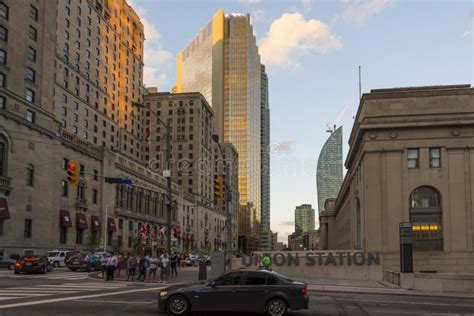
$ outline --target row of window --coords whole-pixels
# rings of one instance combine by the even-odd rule
[[[419,149],[417,148],[410,148],[412,149],[408,149],[407,153],[408,163],[408,168],[411,169],[415,169],[420,167],[420,160]],[[440,168],[441,166],[441,152],[440,148],[430,148],[429,151],[429,164],[430,168]]]

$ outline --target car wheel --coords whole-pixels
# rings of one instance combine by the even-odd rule
[[[266,306],[266,310],[268,315],[271,316],[281,316],[285,314],[287,310],[287,302],[280,298],[274,298],[270,300],[269,300]]]
[[[59,267],[59,262],[55,261],[53,264],[54,267]]]
[[[9,265],[8,270],[10,270],[14,269],[15,265],[15,263],[14,265],[13,263]]]
[[[76,269],[70,268],[71,271],[74,272],[76,271]]]
[[[40,273],[42,274],[46,274],[46,267],[42,267]]]
[[[180,295],[176,295],[171,297],[168,301],[168,311],[173,315],[186,315],[190,309],[190,305],[188,301],[184,296]]]
[[[20,272],[16,270],[13,272],[16,274],[20,274]]]

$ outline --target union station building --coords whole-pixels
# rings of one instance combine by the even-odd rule
[[[469,85],[454,85],[385,89],[377,89],[363,95],[349,140],[350,147],[345,163],[347,172],[337,198],[326,200],[324,210],[320,215],[320,250],[353,249],[383,253],[383,270],[400,271],[399,223],[412,222],[414,266],[414,272],[441,272],[474,273],[474,89]]]

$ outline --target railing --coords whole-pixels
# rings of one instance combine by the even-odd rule
[[[61,138],[72,144],[76,145],[80,149],[87,151],[94,155],[99,156],[101,156],[101,149],[97,147],[92,145],[92,144],[85,140],[81,139],[75,135],[65,130],[61,130]]]
[[[0,176],[0,190],[5,191],[6,191],[8,195],[10,191],[13,190],[12,185],[12,178],[3,176]]]

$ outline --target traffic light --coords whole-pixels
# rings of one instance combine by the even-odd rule
[[[67,179],[69,184],[72,185],[76,185],[77,183],[78,176],[77,169],[77,163],[75,162],[69,162],[67,165]]]
[[[215,179],[214,183],[215,191],[215,196],[217,201],[221,201],[223,198],[224,196],[223,187],[224,189],[223,176],[217,176]]]

